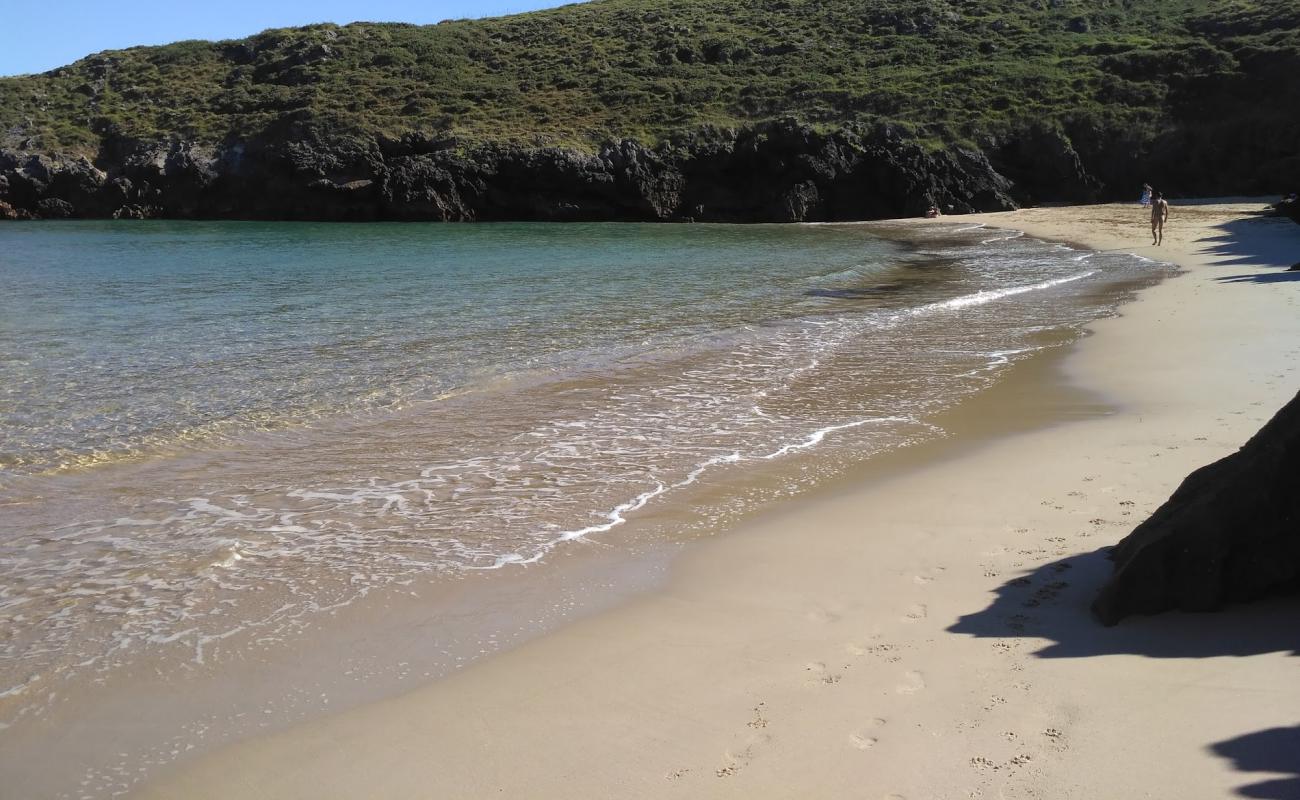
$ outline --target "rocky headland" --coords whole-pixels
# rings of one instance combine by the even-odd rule
[[[1244,6],[1224,0],[1180,0],[1142,9],[1106,0],[904,0],[861,3],[848,0],[605,0],[509,17],[423,26],[365,23],[274,30],[233,42],[190,42],[101,53],[41,75],[0,78],[0,218],[225,218],[347,220],[602,220],[772,222],[843,220],[917,215],[932,205],[951,212],[990,211],[1043,202],[1135,199],[1144,180],[1171,196],[1285,192],[1300,184],[1300,130],[1290,113],[1300,102],[1300,10],[1286,0],[1264,0]]]
[[[265,138],[215,147],[189,142],[110,141],[98,159],[0,150],[0,192],[12,217],[219,218],[350,220],[601,220],[775,222],[860,219],[918,215],[933,203],[959,213],[1016,208],[1011,182],[998,173],[981,152],[959,148],[931,153],[884,126],[823,134],[793,121],[778,121],[740,130],[709,130],[649,148],[630,140],[608,144],[595,153],[488,143],[462,152],[447,142],[410,135],[399,139],[295,137],[285,141]]]

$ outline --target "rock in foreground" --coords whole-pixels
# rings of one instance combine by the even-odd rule
[[[1114,551],[1115,572],[1094,603],[1093,610],[1103,623],[1110,626],[1132,613],[1150,614],[1172,609],[1207,612],[1228,603],[1255,600],[1266,595],[1300,591],[1300,494],[1295,487],[1300,475],[1300,398],[1298,394],[1236,453],[1191,473],[1165,504],[1121,542]]]

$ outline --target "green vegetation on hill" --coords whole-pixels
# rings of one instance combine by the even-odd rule
[[[850,122],[894,121],[935,143],[993,141],[1029,123],[1132,130],[1136,139],[1147,139],[1188,113],[1250,114],[1268,90],[1261,78],[1289,82],[1292,102],[1300,66],[1300,5],[1292,0],[598,0],[511,17],[423,26],[365,23],[271,30],[241,41],[191,42],[100,53],[49,73],[0,79],[0,147],[93,152],[108,131],[139,139],[175,138],[211,142],[270,133],[291,124],[344,134],[453,136],[460,142],[498,141],[590,147],[627,136],[649,144],[704,125],[731,126],[788,116],[828,127]]]

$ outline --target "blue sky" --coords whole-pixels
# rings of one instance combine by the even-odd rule
[[[172,42],[189,39],[219,39],[240,38],[268,28],[310,24],[315,22],[392,21],[428,24],[446,19],[504,15],[565,4],[557,0],[368,0],[98,0],[21,0],[5,4],[0,17],[0,76],[46,71],[102,50]]]

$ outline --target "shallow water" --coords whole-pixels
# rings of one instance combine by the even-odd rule
[[[1032,352],[1068,341],[1118,302],[1110,288],[1163,273],[1156,264],[1124,254],[1093,254],[955,223],[903,233],[886,225],[672,226],[606,224],[392,225],[230,223],[6,224],[0,236],[0,576],[0,725],[17,728],[45,714],[56,698],[144,663],[209,665],[246,657],[250,643],[290,642],[322,617],[376,591],[485,569],[515,569],[639,519],[638,537],[677,537],[717,529],[762,503],[800,491],[874,455],[944,434],[931,420]],[[775,469],[770,479],[733,488],[758,467]]]

